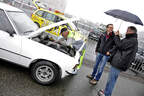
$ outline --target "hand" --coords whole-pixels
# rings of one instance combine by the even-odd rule
[[[119,35],[119,29],[116,33],[115,31],[115,35]]]
[[[105,54],[109,56],[110,54],[110,52],[108,52]]]

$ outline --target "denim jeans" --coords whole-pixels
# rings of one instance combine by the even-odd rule
[[[109,74],[108,79],[104,92],[105,96],[111,96],[113,89],[116,83],[118,77],[121,71],[118,69],[114,67],[111,67]]]
[[[109,58],[109,56],[104,55],[100,53],[97,53],[96,59],[96,63],[93,70],[92,75],[92,76],[95,80],[99,81],[100,78],[103,72],[105,65],[107,62]]]

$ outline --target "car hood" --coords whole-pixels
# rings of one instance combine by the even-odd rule
[[[47,26],[40,28],[34,32],[33,32],[26,36],[26,37],[30,38],[36,36],[41,33],[45,31],[54,27],[62,25],[76,20],[77,19],[70,19],[66,20],[56,23],[51,24]]]
[[[38,29],[37,31],[33,32],[26,36],[24,37],[30,38],[34,37],[42,33],[42,32],[46,32],[45,31],[54,27],[59,26],[63,24],[64,24],[75,21],[76,20],[78,19],[73,18],[71,19],[65,20],[60,22],[49,25]],[[85,41],[84,41],[81,47],[81,49],[80,47],[78,51],[81,51],[84,47],[86,43]],[[78,35],[77,35],[75,36],[80,36]],[[78,32],[77,34],[79,34]]]

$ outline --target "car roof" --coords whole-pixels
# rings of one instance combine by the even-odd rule
[[[23,11],[17,8],[7,4],[0,2],[0,9],[2,9],[6,11],[16,11],[23,12]]]

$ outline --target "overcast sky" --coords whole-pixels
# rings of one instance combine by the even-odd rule
[[[113,23],[115,27],[114,30],[117,30],[119,25],[120,25],[121,20],[117,20],[112,17],[105,14],[103,13],[106,11],[112,9],[119,9],[123,10],[128,11],[135,14],[140,17],[140,18],[143,22],[144,24],[144,7],[143,7],[144,5],[143,0],[67,0],[67,4],[65,12],[76,16],[78,17],[82,17],[83,18],[94,22],[95,23],[97,22],[105,24],[112,23]],[[120,31],[123,31],[120,33],[125,33],[124,31],[126,30],[127,26],[131,25],[135,25],[134,24],[123,22],[121,27]],[[136,24],[136,28],[137,27],[139,31],[144,30],[144,27],[139,26],[139,25],[137,26]]]

